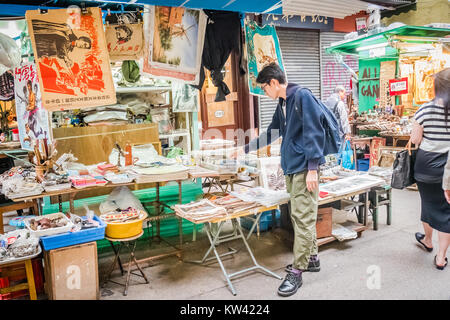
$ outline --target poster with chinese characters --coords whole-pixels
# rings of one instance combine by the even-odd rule
[[[254,21],[246,20],[245,25],[246,51],[248,67],[248,82],[250,94],[264,96],[265,94],[260,85],[256,81],[258,74],[263,68],[266,65],[275,62],[284,70],[283,62],[277,34],[274,26],[270,25],[266,25],[262,28],[257,25]]]
[[[19,130],[19,137],[22,149],[26,150],[33,151],[37,139],[51,139],[51,131],[49,127],[48,112],[42,106],[41,101],[42,103],[39,87],[39,82],[35,64],[31,63],[28,63],[14,69],[15,102],[18,128]]]
[[[48,12],[37,10],[25,12],[37,67],[42,97],[42,106],[50,111],[91,107],[115,104],[116,98],[104,32],[100,8],[86,8],[84,13],[77,7],[65,9],[48,10]]]
[[[144,15],[144,33],[147,38],[144,59],[144,64],[143,71],[157,77],[172,79],[181,80],[188,84],[192,84],[197,85],[199,81],[199,75],[201,64],[206,26],[207,18],[203,11],[177,7],[149,6]]]
[[[144,46],[143,21],[141,14],[138,12],[128,12],[126,13],[122,13],[110,14],[105,16],[105,34],[109,56],[111,61],[137,60],[142,57]]]

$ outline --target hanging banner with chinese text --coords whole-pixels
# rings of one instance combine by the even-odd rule
[[[67,109],[82,108],[113,104],[117,102],[111,73],[110,64],[105,38],[100,8],[86,8],[86,12],[82,13],[80,9],[76,7],[65,9],[48,10],[47,14],[36,10],[26,12],[26,16],[39,77],[43,107],[50,111]]]
[[[268,24],[279,27],[299,28],[304,29],[318,29],[322,31],[333,31],[334,25],[334,18],[316,15],[312,16],[306,15],[285,15],[267,14],[263,14],[262,22],[264,26]]]
[[[37,139],[50,139],[51,132],[49,128],[48,113],[42,106],[41,101],[42,103],[39,87],[39,81],[35,64],[31,63],[28,63],[14,69],[15,102],[17,121],[19,132],[19,137],[22,149],[26,150],[33,151]]]
[[[177,7],[149,6],[144,14],[146,43],[143,71],[157,77],[181,80],[189,84],[198,85],[207,19],[203,11]]]
[[[248,84],[250,93],[254,95],[264,96],[265,94],[260,85],[256,81],[259,72],[269,63],[276,62],[284,72],[284,67],[278,37],[274,26],[266,25],[262,28],[257,25],[254,21],[246,20],[245,27],[246,52],[248,68]]]

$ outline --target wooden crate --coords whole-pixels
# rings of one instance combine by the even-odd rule
[[[332,237],[332,207],[329,207],[325,208],[319,208],[317,217],[316,228],[317,239],[328,237]]]
[[[46,291],[50,300],[95,300],[99,299],[99,280],[98,271],[97,248],[96,241],[52,250],[44,252],[45,274],[46,281],[45,285]]]

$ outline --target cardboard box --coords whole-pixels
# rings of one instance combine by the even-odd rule
[[[319,208],[317,217],[316,228],[317,239],[321,238],[330,237],[332,236],[332,207],[328,207],[326,208]]]
[[[95,300],[99,299],[99,282],[98,271],[97,248],[96,241],[52,250],[44,252],[46,288],[47,293],[50,300]]]

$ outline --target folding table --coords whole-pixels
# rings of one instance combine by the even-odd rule
[[[238,220],[241,217],[252,215],[257,215],[256,221],[259,221],[259,217],[264,211],[275,210],[277,206],[272,207],[261,207],[229,215],[225,217],[213,218],[201,221],[195,221],[177,213],[176,214],[185,219],[195,224],[204,223],[207,236],[211,245],[201,260],[190,262],[201,264],[211,260],[216,259],[219,264],[233,295],[237,294],[231,282],[231,278],[253,270],[261,270],[276,278],[281,280],[283,278],[262,266],[257,262],[252,251],[247,242],[247,238],[244,234]],[[239,252],[231,247],[228,252],[221,254],[218,253],[216,246],[223,243],[231,241],[241,239],[245,246],[252,260],[253,266],[241,270],[233,273],[228,273],[224,266],[221,258]],[[226,221],[231,221],[233,226],[233,233],[220,236],[224,225]],[[211,229],[211,224],[216,223],[218,224],[217,231]],[[207,257],[214,251],[214,257]],[[253,231],[254,225],[251,231]]]

